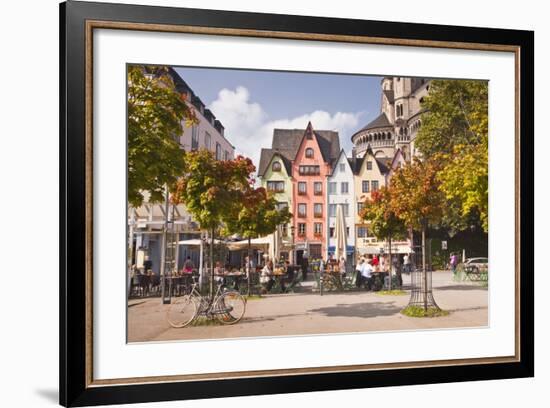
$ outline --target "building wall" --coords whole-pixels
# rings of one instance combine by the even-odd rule
[[[326,237],[325,212],[327,211],[326,200],[326,178],[330,171],[329,163],[325,163],[315,137],[313,135],[310,140],[305,136],[295,158],[292,164],[293,186],[293,220],[295,228],[295,241],[298,247],[308,246],[312,244],[317,245],[321,245],[321,255],[326,254]],[[299,165],[318,165],[320,170],[319,175],[300,175],[299,170]],[[322,217],[314,217],[314,203],[321,203],[323,212]],[[307,191],[305,195],[298,195],[298,182],[305,182],[307,187]],[[320,195],[314,195],[314,182],[321,182],[323,190]],[[299,204],[306,204],[306,217],[300,217],[298,211]],[[312,158],[305,157],[305,152],[307,148],[312,148],[314,153]],[[321,223],[320,234],[314,234],[314,223]],[[305,224],[305,235],[300,236],[299,224]]]
[[[268,189],[268,181],[280,181],[284,182],[284,192],[272,192],[268,190],[269,193],[273,195],[276,200],[280,203],[287,203],[289,211],[293,212],[292,199],[293,184],[291,176],[287,173],[286,168],[280,156],[276,155],[275,154],[265,173],[260,179],[262,187]],[[287,226],[287,233],[285,237],[283,234],[283,241],[286,241],[290,243],[290,227],[292,224],[292,219]],[[273,171],[272,166],[274,162],[279,162],[281,165],[281,171]]]
[[[199,124],[189,127],[183,124],[184,131],[180,138],[180,143],[186,151],[192,150],[192,143],[193,127],[196,127],[198,134],[198,149],[205,148],[216,154],[216,143],[219,143],[221,147],[221,159],[225,159],[224,152],[227,152],[227,159],[234,159],[235,149],[233,146],[214,126],[212,122],[205,117],[201,111],[188,102],[189,107],[194,110]],[[207,132],[210,136],[210,146],[207,146]]]
[[[328,247],[335,247],[335,239],[330,237],[330,228],[334,228],[336,223],[336,216],[329,216],[329,209],[331,204],[337,205],[342,204],[348,204],[349,208],[348,216],[345,219],[346,227],[349,227],[349,234],[347,238],[347,246],[355,246],[355,226],[356,212],[355,185],[353,172],[345,155],[341,154],[332,174],[327,179],[327,184],[326,188],[327,194],[327,200],[326,223],[327,224],[326,235],[328,242],[326,255],[328,255]],[[348,194],[342,194],[341,183],[348,182]],[[336,183],[337,189],[334,194],[330,194],[329,185],[332,182]],[[340,165],[344,165],[345,171],[340,171]]]
[[[362,203],[371,198],[372,186],[372,181],[377,181],[379,189],[387,184],[385,175],[381,173],[374,157],[371,153],[367,152],[360,169],[354,177],[355,185],[355,204],[357,213],[355,225],[356,241],[356,255],[368,252],[369,249],[383,245],[383,243],[377,241],[375,237],[369,232],[366,237],[359,237],[360,228],[368,228],[368,224],[363,221],[360,217],[357,209],[358,203]],[[363,192],[363,181],[369,181],[369,192]],[[372,167],[369,171],[367,163],[372,162]]]

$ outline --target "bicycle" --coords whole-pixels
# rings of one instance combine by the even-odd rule
[[[181,297],[171,304],[167,312],[166,317],[169,324],[175,328],[182,328],[188,325],[201,315],[210,319],[216,318],[220,323],[228,325],[234,324],[240,321],[244,315],[246,310],[246,301],[236,290],[227,290],[223,284],[218,286],[217,290],[213,298],[202,296],[198,290],[195,278],[190,293]]]

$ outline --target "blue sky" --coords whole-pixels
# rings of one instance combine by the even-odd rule
[[[185,68],[177,67],[176,70],[193,90],[225,126],[227,138],[235,145],[237,152],[251,156],[257,165],[260,147],[270,147],[273,128],[304,128],[310,119],[315,129],[339,130],[341,146],[348,152],[352,147],[350,136],[380,113],[380,85],[381,77],[338,74],[326,74],[202,68]]]

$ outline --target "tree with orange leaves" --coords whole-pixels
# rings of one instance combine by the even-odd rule
[[[232,160],[216,160],[212,152],[202,149],[198,151],[187,152],[184,157],[184,166],[183,176],[178,179],[174,188],[172,198],[173,203],[182,202],[193,217],[200,225],[201,229],[209,232],[211,241],[210,250],[210,295],[213,296],[214,268],[213,249],[216,230],[224,223],[228,222],[240,211],[243,199],[243,194],[250,189],[253,181],[249,175],[254,172],[255,168],[251,160],[242,156]]]
[[[391,186],[395,199],[391,200],[394,213],[408,226],[422,232],[422,256],[423,276],[425,292],[424,297],[425,310],[427,307],[427,279],[425,250],[426,246],[426,231],[429,226],[438,226],[443,217],[446,203],[445,195],[440,189],[438,175],[440,168],[439,164],[433,160],[415,160],[397,171],[391,180]]]
[[[406,237],[407,229],[402,219],[398,217],[395,211],[395,205],[393,201],[396,199],[394,190],[390,188],[384,187],[379,190],[371,192],[371,198],[365,201],[364,206],[359,215],[363,219],[369,222],[369,228],[379,240],[387,240],[389,247],[389,290],[391,290],[392,250],[391,251],[392,238]]]

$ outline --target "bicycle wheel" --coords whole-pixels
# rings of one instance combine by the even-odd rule
[[[216,316],[221,323],[226,324],[234,324],[241,320],[245,313],[246,307],[246,301],[237,291],[228,291],[221,295],[217,300],[214,309]]]
[[[167,311],[167,319],[170,325],[175,328],[182,328],[186,326],[193,321],[196,316],[197,312],[197,307],[196,303],[191,296],[187,295],[182,297],[181,297],[171,304]]]

